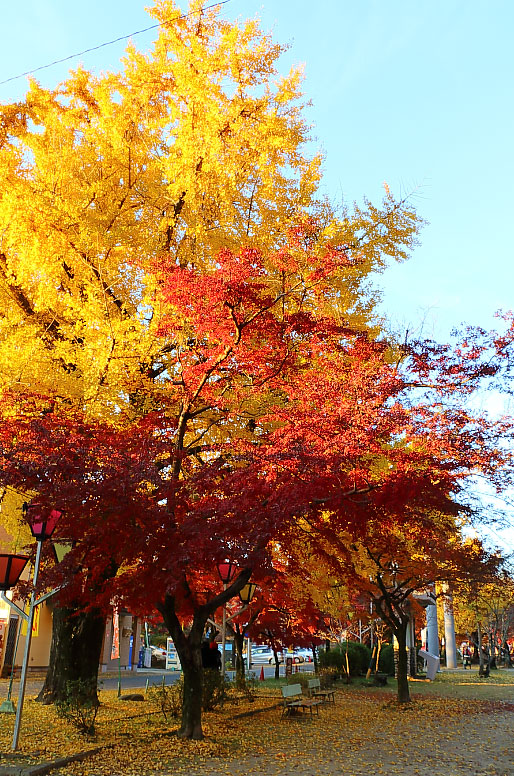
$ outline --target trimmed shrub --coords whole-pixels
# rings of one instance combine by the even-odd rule
[[[330,668],[335,669],[340,676],[346,675],[347,665],[346,653],[348,653],[348,661],[350,676],[356,676],[365,674],[367,670],[371,656],[371,652],[367,646],[358,642],[353,642],[349,641],[333,647],[328,651],[320,651],[319,660],[320,667],[324,669]]]
[[[348,650],[351,675],[357,676],[366,674],[371,657],[371,650],[366,645],[359,642],[348,642]],[[345,649],[345,644],[341,646]]]
[[[390,644],[386,644],[382,646],[379,659],[379,671],[388,675],[395,676],[394,653],[393,646]]]

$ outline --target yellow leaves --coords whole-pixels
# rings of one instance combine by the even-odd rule
[[[239,701],[236,706],[228,703],[220,710],[204,715],[205,740],[186,741],[176,738],[177,720],[166,721],[146,703],[119,702],[112,691],[101,694],[101,706],[97,720],[97,742],[86,742],[68,725],[56,719],[53,707],[41,705],[29,700],[25,708],[21,739],[22,757],[35,763],[103,746],[103,750],[89,759],[71,764],[61,771],[66,776],[109,776],[115,772],[135,776],[143,774],[211,774],[217,776],[228,773],[243,776],[255,770],[269,775],[300,772],[330,776],[343,772],[357,776],[372,773],[397,774],[401,776],[426,772],[426,763],[437,760],[451,776],[466,776],[471,771],[486,772],[494,760],[499,773],[509,772],[512,734],[510,715],[492,703],[486,708],[479,698],[485,683],[462,686],[457,675],[444,673],[434,684],[417,685],[413,703],[399,708],[392,691],[348,685],[336,691],[336,704],[323,705],[318,716],[301,715],[282,720],[278,688],[260,687],[255,704]],[[505,700],[514,700],[514,678],[504,671],[497,690]],[[8,752],[13,720],[5,714],[0,721],[0,744]]]
[[[0,489],[0,524],[12,541],[6,542],[2,547],[2,551],[13,552],[18,552],[32,541],[30,530],[26,524],[22,520],[22,506],[25,501],[29,501],[32,494],[26,493],[20,493],[9,487]]]

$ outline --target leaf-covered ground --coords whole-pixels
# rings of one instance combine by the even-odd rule
[[[20,743],[24,762],[41,762],[99,746],[106,746],[101,752],[82,762],[70,765],[58,773],[80,776],[189,774],[193,776],[225,776],[229,774],[320,776],[384,774],[406,776],[514,776],[514,671],[498,671],[489,679],[478,679],[475,671],[466,672],[442,673],[434,683],[416,682],[411,683],[412,704],[399,708],[395,702],[393,681],[388,688],[371,688],[356,684],[340,686],[336,694],[336,705],[323,705],[318,716],[300,715],[294,718],[283,718],[280,707],[271,708],[281,697],[278,688],[262,686],[254,703],[241,700],[227,703],[223,709],[205,715],[205,740],[200,742],[182,741],[175,736],[176,720],[165,721],[148,703],[120,702],[113,691],[101,693],[102,706],[97,719],[97,740],[88,743],[68,725],[57,718],[52,707],[43,707],[32,700],[26,702]],[[0,745],[3,752],[9,752],[13,723],[12,715],[0,715]]]

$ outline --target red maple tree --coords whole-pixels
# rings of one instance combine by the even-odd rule
[[[463,355],[455,362],[429,345],[406,351],[372,339],[327,311],[323,302],[335,299],[330,277],[348,262],[344,250],[329,249],[324,257],[308,257],[300,267],[295,255],[284,250],[270,258],[248,248],[237,255],[225,250],[211,271],[175,265],[166,255],[160,263],[160,302],[169,312],[160,325],[168,356],[159,369],[154,366],[135,416],[114,411],[109,421],[89,420],[85,411],[70,410],[58,397],[7,395],[3,396],[2,462],[3,482],[38,491],[38,498],[59,504],[65,511],[59,534],[79,541],[67,562],[46,577],[53,582],[62,571],[68,581],[62,597],[105,608],[117,599],[136,612],[159,611],[172,637],[182,663],[185,693],[180,736],[201,738],[201,642],[207,621],[252,578],[257,581],[272,572],[276,544],[286,551],[295,544],[300,525],[315,538],[316,553],[340,574],[342,561],[351,568],[351,555],[341,533],[364,539],[370,514],[383,525],[406,525],[418,509],[420,529],[431,524],[431,510],[454,515],[454,497],[466,475],[478,469],[497,478],[508,455],[492,443],[499,426],[450,406],[432,403],[422,386],[450,395],[468,363]],[[214,567],[229,556],[241,570],[225,591],[220,590]],[[83,573],[68,574],[80,556]],[[473,379],[475,385],[481,374],[475,361]],[[281,268],[279,273],[269,272],[274,262]],[[287,561],[294,570],[293,553]]]

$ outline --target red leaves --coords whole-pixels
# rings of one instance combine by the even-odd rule
[[[330,250],[323,259],[307,253],[316,236],[313,223],[296,236],[299,242],[269,258],[254,250],[223,251],[210,271],[162,264],[159,304],[164,311],[158,331],[163,343],[158,364],[144,370],[157,376],[144,384],[145,402],[135,403],[131,417],[114,410],[111,424],[89,420],[54,400],[29,396],[22,405],[12,396],[5,398],[4,415],[9,418],[2,428],[4,481],[33,489],[64,506],[67,517],[62,529],[85,544],[90,575],[98,579],[113,561],[120,569],[98,596],[115,595],[147,610],[167,593],[176,597],[177,606],[189,615],[198,603],[196,592],[212,593],[216,591],[215,559],[228,557],[258,574],[270,573],[272,548],[280,545],[284,567],[293,565],[299,521],[307,521],[314,550],[335,572],[348,573],[349,553],[336,538],[344,533],[364,540],[370,525],[379,525],[385,543],[395,547],[394,530],[415,528],[424,547],[433,537],[435,513],[454,519],[462,479],[479,470],[491,478],[503,476],[509,453],[496,444],[495,433],[512,434],[510,424],[498,425],[442,403],[458,392],[468,377],[469,389],[498,365],[483,361],[488,348],[469,332],[458,349],[423,342],[396,350],[338,323],[315,300],[330,292],[330,279],[346,261],[345,250]],[[304,251],[305,273],[300,273],[299,243]]]

